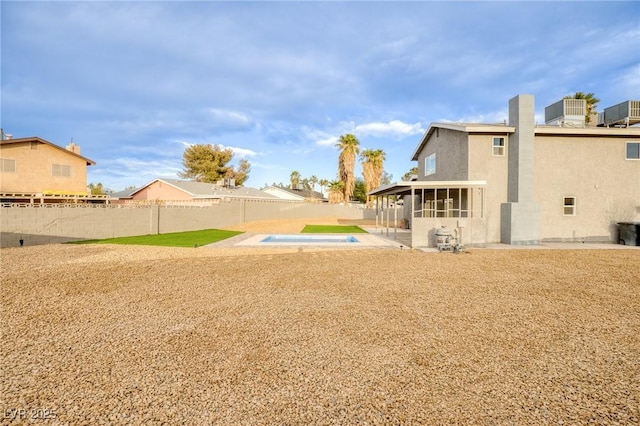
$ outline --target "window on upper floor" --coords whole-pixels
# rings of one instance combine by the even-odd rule
[[[436,173],[436,154],[434,153],[425,158],[425,176],[427,176],[432,175]]]
[[[563,215],[566,216],[575,216],[576,212],[576,198],[574,197],[564,197],[563,200]]]
[[[13,173],[17,172],[16,171],[16,160],[14,159],[1,158],[0,161],[0,172]]]
[[[626,147],[626,159],[632,159],[636,160],[640,159],[640,143],[638,142],[627,142]]]
[[[67,165],[56,164],[52,164],[52,176],[70,177],[71,175],[71,166]]]
[[[493,156],[504,156],[505,152],[505,138],[503,137],[494,137],[493,140],[493,153],[492,151]]]

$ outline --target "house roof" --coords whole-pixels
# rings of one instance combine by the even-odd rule
[[[194,198],[202,199],[203,198],[234,198],[257,199],[276,199],[276,197],[254,188],[246,187],[237,187],[231,188],[218,186],[214,184],[201,182],[172,179],[158,178],[141,187],[134,190],[129,194],[132,195],[149,186],[154,183],[159,181],[174,187],[188,194]]]
[[[559,135],[589,137],[607,136],[610,137],[640,137],[640,127],[613,127],[609,128],[605,127],[595,127],[591,126],[583,127],[567,127],[548,125],[536,125],[534,131],[536,135]],[[457,131],[472,134],[510,134],[515,133],[516,127],[507,125],[503,123],[495,124],[469,123],[432,123],[422,137],[411,158],[412,161],[417,161],[420,153],[433,133],[439,128]]]
[[[396,195],[401,195],[410,193],[412,189],[429,189],[452,188],[466,188],[485,187],[487,182],[483,180],[479,180],[475,181],[401,181],[382,186],[367,193],[367,195],[373,196]]]
[[[275,186],[271,185],[262,189],[263,191],[269,189],[275,189],[280,190],[299,197],[302,199],[310,198],[319,199],[323,199],[324,195],[320,192],[307,189],[299,190],[285,187]]]
[[[116,192],[112,192],[110,195],[110,198],[115,199],[130,199],[135,192],[137,192],[139,188],[135,188],[133,189],[128,189]]]
[[[633,137],[635,138],[640,137],[640,127],[595,127],[591,126],[585,127],[569,127],[546,125],[537,125],[534,130],[535,135],[562,135],[573,136],[590,137],[588,136],[597,137],[605,136],[610,137]]]
[[[411,158],[412,161],[417,161],[419,154],[422,150],[431,136],[439,128],[451,130],[467,133],[482,134],[497,134],[514,133],[516,129],[514,126],[508,126],[504,123],[494,124],[470,123],[464,123],[449,122],[445,123],[431,123],[429,127],[422,137]]]
[[[89,159],[85,157],[50,142],[39,137],[26,137],[24,138],[20,138],[4,139],[0,141],[0,146],[15,144],[36,142],[42,144],[44,144],[60,150],[70,155],[83,159],[87,165],[96,165],[95,161]]]

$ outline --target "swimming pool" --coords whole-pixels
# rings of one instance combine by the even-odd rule
[[[346,235],[270,235],[260,241],[262,243],[310,243],[314,244],[316,243],[321,244],[350,243],[357,243],[360,241],[353,236]]]
[[[233,246],[240,247],[299,247],[344,248],[390,247],[400,247],[400,243],[367,233],[355,235],[351,234],[248,234],[240,237],[240,240],[233,243]]]

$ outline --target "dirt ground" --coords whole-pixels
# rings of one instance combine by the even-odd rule
[[[402,250],[326,250],[209,248],[190,249],[104,245],[54,245],[1,249],[1,321],[2,327],[0,401],[2,424],[21,423],[61,424],[301,424],[639,424],[640,415],[640,250],[473,250],[459,255]],[[288,232],[299,224],[287,223],[278,228],[253,223],[253,232]]]

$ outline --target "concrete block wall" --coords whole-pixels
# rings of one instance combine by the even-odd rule
[[[71,207],[31,207],[0,208],[0,247],[19,246],[22,239],[24,245],[34,245],[55,243],[85,239],[97,239],[146,234],[151,232],[152,215],[153,211],[151,207],[137,208],[87,207],[83,208]]]
[[[358,207],[322,204],[242,200],[230,200],[212,206],[192,207],[151,205],[130,207],[114,206],[96,206],[74,207],[70,206],[40,207],[33,206],[21,207],[0,207],[0,247],[18,247],[21,239],[25,245],[51,244],[84,239],[96,239],[229,227],[250,221],[291,218],[337,217],[347,219],[363,219],[365,210]]]

